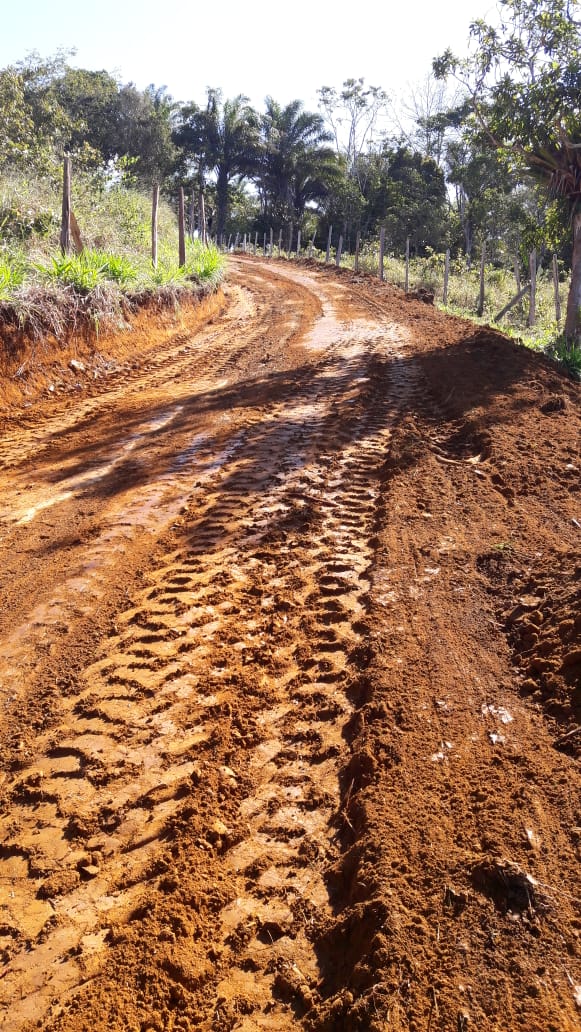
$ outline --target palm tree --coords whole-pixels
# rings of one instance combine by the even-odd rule
[[[234,179],[240,180],[252,174],[258,168],[260,148],[258,115],[249,104],[248,98],[241,94],[232,99],[222,100],[222,92],[217,89],[208,89],[205,109],[193,103],[182,109],[181,121],[175,135],[176,142],[182,149],[187,163],[193,163],[197,168],[197,178],[202,189],[207,174],[214,175],[216,182],[216,232],[219,239],[224,232],[228,211],[230,185]]]
[[[331,138],[320,115],[304,111],[301,101],[296,100],[283,107],[271,97],[266,97],[266,112],[261,119],[263,148],[261,167],[258,184],[263,214],[276,227],[289,220],[300,220],[308,202],[319,200],[327,195],[330,184],[338,172],[335,152],[325,145]]]

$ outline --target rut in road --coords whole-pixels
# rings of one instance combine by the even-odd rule
[[[194,799],[204,794],[207,771],[218,762],[220,789],[198,849],[223,852],[230,887],[212,930],[218,982],[195,1020],[205,1028],[288,1028],[290,1002],[307,1012],[317,994],[318,966],[311,939],[332,912],[323,872],[337,851],[339,772],[345,761],[345,732],[365,662],[367,571],[372,561],[377,477],[384,462],[394,419],[414,388],[409,369],[399,376],[397,357],[405,345],[394,326],[338,321],[331,291],[321,324],[322,341],[313,330],[314,364],[282,399],[237,422],[230,433],[202,434],[170,464],[166,479],[194,479],[184,530],[169,553],[160,555],[144,589],[132,592],[130,606],[117,616],[117,633],[102,643],[102,657],[86,669],[77,689],[61,700],[60,724],[36,739],[34,761],[10,779],[10,820],[3,820],[2,885],[11,885],[0,934],[7,971],[0,985],[6,1030],[43,1016],[97,972],[105,944],[157,883],[159,853]],[[232,769],[218,746],[226,728],[246,769]]]

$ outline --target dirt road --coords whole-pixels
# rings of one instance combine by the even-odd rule
[[[41,400],[6,420],[0,447],[0,731],[3,745],[0,775],[0,1029],[4,1032],[250,1030],[572,1030],[581,1028],[581,801],[578,759],[581,752],[580,478],[578,389],[547,363],[516,345],[365,278],[248,258],[232,262],[226,294],[205,326],[154,341],[96,387]]]

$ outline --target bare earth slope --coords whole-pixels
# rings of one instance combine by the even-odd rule
[[[0,1029],[4,1032],[255,1030],[569,1030],[581,1028],[581,797],[578,759],[581,751],[580,477],[578,390],[549,364],[491,332],[449,317],[374,281],[314,268],[243,259],[233,262],[224,312],[203,328],[168,338],[89,394],[45,400],[7,421],[0,444],[0,799]]]

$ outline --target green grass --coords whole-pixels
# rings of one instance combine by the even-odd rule
[[[563,336],[558,336],[547,344],[545,350],[548,355],[558,361],[574,379],[581,381],[581,346],[573,345],[564,340]]]
[[[126,256],[149,253],[151,234],[151,197],[146,193],[113,184],[106,188],[98,177],[73,173],[72,190],[72,205],[86,250]],[[47,261],[58,251],[61,215],[61,201],[60,186],[47,177],[31,180],[22,175],[0,173],[0,254],[18,254],[41,261]],[[161,198],[158,215],[159,246],[173,248],[177,254],[178,243],[177,218],[167,202]]]
[[[25,267],[17,263],[10,263],[5,260],[0,259],[0,302],[8,302],[15,292],[23,283],[25,275]]]
[[[187,274],[191,278],[203,284],[214,285],[218,283],[222,275],[224,266],[224,260],[218,249],[213,244],[206,247],[195,242],[188,249],[186,263]]]
[[[34,267],[41,277],[72,287],[81,294],[87,294],[101,283],[108,281],[126,287],[139,276],[136,266],[125,256],[103,253],[99,251],[84,251],[79,255],[63,255],[53,256],[49,264],[36,263]]]

